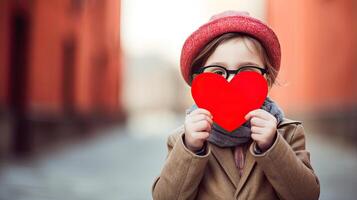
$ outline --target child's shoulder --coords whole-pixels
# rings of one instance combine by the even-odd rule
[[[176,142],[177,141],[178,141],[180,137],[182,137],[183,132],[184,134],[184,125],[181,125],[175,129],[169,134],[167,142],[169,144],[175,144]]]
[[[303,124],[302,123],[302,121],[300,121],[292,119],[287,118],[283,118],[283,120],[278,124],[278,128],[283,127],[289,125],[295,125],[295,126]]]
[[[302,127],[302,121],[301,121],[285,118],[282,119],[284,120],[279,123],[277,128],[279,133],[282,135],[285,140],[290,141],[294,135],[298,132],[298,134],[304,135],[304,131]]]

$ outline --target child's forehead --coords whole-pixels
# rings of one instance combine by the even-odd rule
[[[255,54],[260,52],[260,51],[264,49],[260,42],[254,38],[250,36],[246,35],[241,35],[236,37],[226,40],[228,41],[225,41],[219,45],[218,46],[217,48],[223,44],[229,42],[239,44],[243,44],[250,52]]]
[[[241,63],[247,63],[247,62],[259,64],[263,64],[263,60],[264,60],[258,48],[255,46],[254,41],[248,39],[242,38],[234,38],[224,42],[217,46],[217,47],[213,52],[208,58],[206,62],[207,63],[226,63],[226,65],[237,65]]]
[[[259,40],[255,38],[248,35],[242,35],[241,38],[244,44],[252,54],[258,55],[261,60],[266,64],[265,62],[269,59],[267,55],[266,51],[264,47]]]

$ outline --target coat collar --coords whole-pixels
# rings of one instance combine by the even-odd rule
[[[212,153],[226,173],[230,180],[234,185],[236,188],[236,194],[240,192],[240,191],[243,187],[249,176],[252,172],[254,167],[256,164],[256,162],[253,155],[250,153],[249,149],[250,143],[246,149],[245,154],[245,162],[243,170],[243,174],[240,178],[238,170],[235,165],[234,160],[234,156],[231,148],[221,148],[211,143],[209,143]],[[290,124],[299,124],[302,122],[284,118],[282,122],[278,125],[278,128]]]
[[[234,157],[231,148],[221,148],[209,142],[213,156],[216,158],[221,167],[222,167],[232,183],[233,183],[236,188],[237,188],[240,177],[239,178],[239,173],[236,167],[235,168]]]
[[[215,145],[210,143],[210,145],[212,153],[226,173],[230,180],[234,185],[237,189],[239,191],[247,180],[256,162],[252,155],[250,154],[248,149],[244,152],[246,152],[245,162],[242,177],[239,177],[239,173],[238,170],[235,165],[234,160],[234,156],[231,148],[221,148]]]

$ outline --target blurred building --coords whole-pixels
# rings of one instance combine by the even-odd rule
[[[301,116],[306,119],[305,122],[313,123],[318,132],[344,137],[348,141],[351,137],[357,142],[357,77],[357,2],[353,0],[329,1],[291,1],[275,0],[267,2],[267,15],[268,21],[279,37],[282,47],[282,65],[279,77],[280,86],[275,87],[273,95],[288,113]]]
[[[1,0],[0,5],[0,131],[0,151],[4,156],[16,152],[28,152],[56,138],[60,138],[63,133],[62,127],[85,127],[89,124],[103,120],[119,119],[124,114],[121,104],[121,80],[120,19],[120,1],[102,0],[98,1],[94,0],[34,0],[30,1],[18,0]]]

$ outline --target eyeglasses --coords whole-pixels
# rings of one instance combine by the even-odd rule
[[[265,69],[260,67],[254,66],[243,66],[236,70],[229,70],[224,67],[217,65],[209,65],[211,66],[206,66],[201,68],[196,71],[197,74],[204,73],[215,73],[222,76],[226,79],[228,79],[229,75],[232,74],[236,75],[237,74],[241,72],[248,71],[256,72],[261,74],[262,75],[266,74],[269,72]]]

